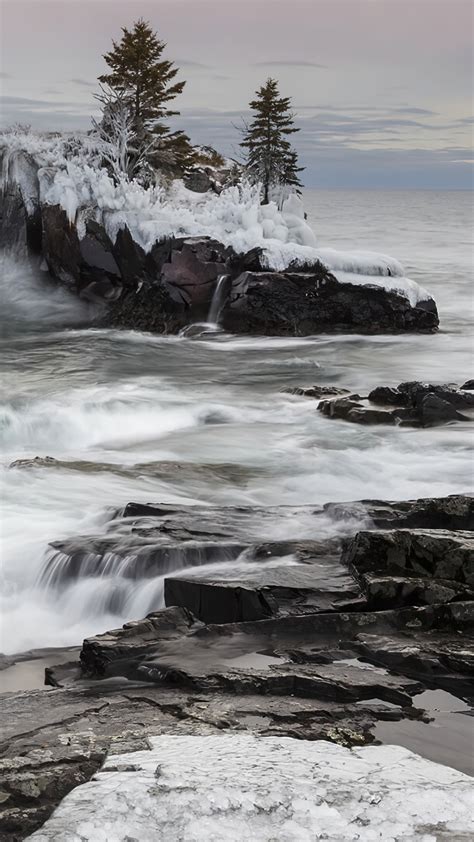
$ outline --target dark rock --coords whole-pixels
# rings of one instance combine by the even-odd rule
[[[2,797],[0,808],[0,839],[14,842],[24,838],[43,824],[57,805],[73,788],[89,781],[102,764],[105,758],[106,751],[91,751],[86,748],[73,752],[55,747],[55,751],[39,747],[33,756],[0,758],[0,782]]]
[[[113,253],[126,278],[126,291],[119,301],[110,308],[105,318],[105,324],[164,333],[175,333],[187,326],[190,322],[206,320],[219,276],[226,275],[230,250],[217,241],[205,237],[170,239],[156,243],[147,255],[133,241],[126,229],[118,236]]]
[[[471,391],[474,390],[474,380],[467,380],[461,387],[462,390],[467,390]]]
[[[418,415],[423,426],[431,426],[450,421],[459,420],[471,420],[457,410],[456,410],[452,403],[447,401],[435,394],[428,394],[423,397],[418,405]]]
[[[94,301],[112,301],[120,296],[122,288],[122,279],[121,272],[113,253],[113,245],[102,226],[91,220],[87,222],[85,237],[79,239],[76,227],[70,223],[65,212],[57,205],[44,205],[42,209],[42,251],[50,272],[54,277],[86,299]]]
[[[457,408],[463,408],[474,407],[474,395],[467,394],[454,385],[450,384],[432,384],[415,381],[404,382],[399,384],[398,390],[408,404],[409,403],[415,407],[419,407],[427,396],[433,395]]]
[[[349,398],[341,398],[324,400],[319,403],[318,410],[324,415],[328,417],[360,424],[396,424],[399,420],[398,416],[395,412],[382,410],[371,409],[354,399]]]
[[[190,238],[180,243],[180,248],[173,247],[171,254],[170,262],[164,264],[162,270],[162,281],[173,297],[177,294],[187,305],[189,309],[189,320],[202,320],[206,319],[219,276],[227,274],[226,263],[230,251],[218,242],[207,238]]]
[[[366,596],[368,607],[373,609],[381,610],[411,605],[421,605],[442,604],[462,600],[474,599],[474,589],[450,580],[395,576],[385,576],[368,573],[358,577]]]
[[[318,399],[327,396],[331,396],[348,394],[348,390],[340,387],[323,385],[313,385],[315,386],[303,387],[288,387],[281,390],[282,392],[295,395]]]
[[[42,210],[43,239],[42,244],[42,251],[50,272],[56,279],[70,288],[81,290],[81,277],[80,268],[82,260],[78,235],[75,227],[70,225],[66,213],[57,205],[45,205]],[[94,279],[89,278],[88,282]]]
[[[233,332],[272,335],[306,335],[322,331],[355,331],[374,334],[383,330],[394,332],[411,330],[432,331],[438,326],[437,313],[420,307],[412,308],[405,297],[378,287],[354,285],[338,282],[321,263],[316,262],[310,272],[244,272],[233,281],[229,304],[224,313],[224,328]]]
[[[245,272],[260,272],[265,271],[263,256],[263,249],[259,247],[255,247],[244,254],[231,254],[229,261],[229,265],[232,271],[233,276],[237,277],[239,275]]]
[[[368,394],[368,400],[374,403],[384,405],[392,405],[399,406],[405,404],[405,396],[396,388],[382,386],[374,389]]]
[[[474,396],[462,392],[456,387],[445,385],[438,386],[415,381],[400,384],[398,388],[378,387],[370,392],[367,399],[354,395],[343,398],[321,401],[317,409],[328,417],[361,424],[377,424],[382,423],[406,426],[432,426],[453,421],[464,421],[472,419],[456,410],[459,406],[467,408],[474,406]],[[370,403],[381,405],[398,407],[394,409],[374,409]]]
[[[413,501],[388,502],[368,500],[357,503],[331,503],[324,506],[323,511],[335,519],[350,520],[359,520],[368,519],[377,529],[407,529],[474,530],[474,497],[465,495],[452,495],[441,498],[423,498]]]
[[[333,559],[322,558],[307,559],[305,565],[264,568],[259,571],[228,578],[206,576],[187,578],[165,578],[165,604],[185,607],[205,623],[224,623],[263,619],[275,616],[315,613],[339,610],[343,602],[347,603],[360,596],[360,591],[344,566]]]
[[[186,174],[184,181],[186,188],[194,192],[203,193],[213,189],[213,182],[212,182],[208,172],[203,169],[194,169]]]
[[[131,675],[149,649],[151,642],[154,648],[164,642],[187,635],[199,626],[188,610],[172,607],[149,615],[144,619],[127,623],[122,628],[84,640],[81,656],[82,671],[86,675]],[[113,670],[109,669],[113,661]]]
[[[378,532],[360,532],[346,544],[342,556],[342,561],[351,567],[358,577],[367,573],[397,576],[432,577],[444,580],[451,580],[474,587],[474,534],[470,532],[459,532],[455,533],[438,530],[398,530]]]

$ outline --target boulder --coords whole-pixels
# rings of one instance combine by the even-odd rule
[[[366,398],[350,394],[346,397],[324,400],[319,403],[318,410],[328,417],[361,424],[387,424],[405,426],[428,427],[455,421],[468,421],[473,420],[464,412],[460,412],[459,407],[467,410],[474,407],[474,396],[450,384],[437,385],[413,381],[399,384],[396,388],[384,386],[373,389]]]
[[[316,262],[311,268],[305,266],[305,271],[268,272],[244,271],[233,280],[229,302],[224,312],[223,327],[231,332],[270,335],[307,335],[323,331],[354,331],[366,333],[416,331],[432,331],[438,326],[438,316],[433,302],[426,308],[422,306],[412,307],[407,299],[397,293],[373,286],[355,285],[337,281],[321,263]]]
[[[444,399],[438,395],[430,393],[423,396],[417,406],[417,414],[421,422],[424,427],[432,426],[452,421],[470,421],[469,417],[459,412],[451,402]]]
[[[472,380],[467,380],[461,387],[462,390],[466,390],[473,391],[474,389],[474,380],[470,379]]]
[[[457,408],[465,408],[474,407],[474,395],[466,394],[466,392],[461,390],[454,384],[433,384],[417,381],[401,382],[398,387],[398,391],[403,397],[406,405],[411,405],[416,408],[420,406],[425,398],[432,395],[448,403]]]
[[[374,404],[402,406],[405,405],[405,396],[396,388],[383,386],[373,389],[368,396],[368,400]]]
[[[360,531],[345,545],[341,560],[352,569],[360,580],[361,575],[372,573],[390,576],[426,577],[462,583],[474,588],[474,534],[470,532],[450,532],[441,529],[427,530],[408,529],[376,532]]]

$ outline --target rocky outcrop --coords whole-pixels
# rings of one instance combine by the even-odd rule
[[[341,560],[354,574],[361,587],[370,607],[374,609],[384,609],[406,605],[444,604],[452,602],[474,600],[474,534],[470,532],[452,532],[441,530],[397,530],[378,532],[359,532],[344,549]]]
[[[79,660],[47,669],[49,690],[0,695],[0,714],[5,725],[0,752],[0,838],[21,840],[41,824],[64,795],[96,771],[109,748],[116,754],[146,749],[151,735],[162,734],[213,734],[249,731],[255,734],[329,740],[349,747],[373,742],[381,721],[429,722],[432,715],[427,690],[440,688],[469,701],[473,698],[472,684],[474,611],[472,562],[474,498],[460,496],[399,502],[367,501],[298,507],[244,508],[128,503],[102,538],[76,538],[56,544],[58,555],[48,560],[44,573],[61,588],[66,578],[83,575],[153,576],[202,558],[221,561],[227,549],[244,550],[248,565],[233,576],[170,575],[165,581],[166,608],[84,641]],[[338,521],[346,542],[317,538],[321,522]],[[454,725],[469,746],[467,717]],[[300,540],[301,524],[314,531],[314,540]],[[459,754],[459,764],[468,771],[469,751]],[[283,522],[288,538],[274,541],[275,528],[281,536]],[[450,741],[449,727],[442,734]]]
[[[382,386],[372,390],[366,398],[356,394],[352,394],[334,399],[321,400],[318,406],[319,411],[328,417],[360,424],[384,424],[420,427],[428,427],[455,421],[473,421],[474,414],[466,414],[470,410],[474,410],[474,395],[453,384],[430,384],[417,381],[401,383],[397,388]]]
[[[233,332],[278,335],[308,335],[319,332],[359,332],[366,333],[412,331],[432,331],[438,326],[438,315],[433,302],[423,302],[413,308],[405,297],[379,287],[354,285],[337,281],[321,263],[316,263],[310,270],[279,273],[247,271],[236,277],[233,282],[228,305],[224,312],[223,326]]]
[[[416,331],[429,332],[438,328],[438,313],[431,297],[412,305],[404,294],[376,285],[361,285],[338,281],[321,262],[279,272],[267,268],[258,248],[246,254],[238,254],[214,240],[205,237],[169,238],[156,242],[146,253],[125,227],[120,227],[113,241],[102,224],[98,224],[91,207],[73,223],[61,206],[41,202],[37,163],[27,153],[15,153],[11,160],[3,149],[5,166],[0,223],[0,245],[41,256],[52,277],[88,300],[107,305],[102,321],[107,325],[174,334],[186,326],[206,321],[219,278],[226,276],[226,285],[221,291],[220,323],[225,331],[263,335],[309,335],[320,332],[350,331],[367,333]],[[42,179],[49,183],[53,174],[42,170]]]

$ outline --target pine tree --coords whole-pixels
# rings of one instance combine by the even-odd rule
[[[119,43],[113,41],[113,49],[103,56],[111,71],[99,77],[99,82],[110,89],[122,103],[126,101],[131,113],[136,146],[151,148],[150,163],[155,166],[172,164],[179,169],[192,158],[192,147],[186,134],[181,131],[171,132],[165,120],[180,113],[169,108],[169,103],[183,91],[186,81],[175,81],[179,70],[173,62],[162,58],[166,43],[160,40],[147,22],[141,19],[134,23],[132,30],[122,28],[123,36]]]
[[[280,97],[277,81],[270,78],[256,93],[256,98],[250,102],[250,107],[255,113],[253,120],[244,130],[244,138],[240,145],[246,150],[246,172],[254,182],[262,182],[264,194],[264,203],[268,203],[272,187],[283,185],[295,187],[298,193],[301,183],[297,174],[304,169],[298,166],[297,154],[287,138],[300,130],[294,126],[294,117],[290,105],[290,97]]]

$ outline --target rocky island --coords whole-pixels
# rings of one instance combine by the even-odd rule
[[[329,248],[317,249],[315,236],[305,221],[303,206],[295,193],[284,201],[280,211],[275,202],[261,206],[258,191],[250,186],[219,187],[219,191],[195,192],[178,181],[170,190],[142,188],[137,183],[117,185],[79,143],[73,150],[67,138],[39,139],[26,135],[0,138],[3,184],[0,246],[37,260],[54,281],[102,308],[96,323],[173,334],[191,325],[207,323],[214,303],[215,318],[223,329],[236,334],[305,336],[323,332],[433,332],[439,323],[436,305],[428,292],[406,277],[398,261],[384,255],[362,252],[338,252]]]

